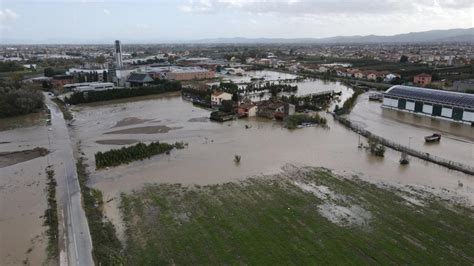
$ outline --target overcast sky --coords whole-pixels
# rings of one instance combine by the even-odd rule
[[[286,38],[307,37],[317,38],[344,35],[391,35],[401,33],[436,29],[469,28],[474,26],[474,0],[468,0],[173,0],[29,0],[0,0],[0,39],[4,42],[10,40],[24,42],[92,42],[109,43],[118,38],[126,42],[152,42],[186,40],[221,37],[247,37],[251,38],[266,37]]]

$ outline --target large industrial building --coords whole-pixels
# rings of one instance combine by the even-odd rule
[[[430,89],[416,87],[396,85],[388,89],[384,94],[383,107],[423,115],[430,116],[437,118],[472,124],[474,124],[474,94],[463,93]]]

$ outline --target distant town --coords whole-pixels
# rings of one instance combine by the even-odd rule
[[[469,41],[390,43],[229,43],[129,44],[116,39],[105,45],[0,45],[0,200],[3,213],[0,217],[0,258],[11,265],[102,265],[315,264],[472,264],[474,260],[473,224],[474,174],[474,44]]]

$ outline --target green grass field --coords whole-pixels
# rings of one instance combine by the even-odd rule
[[[430,194],[412,189],[410,193],[392,188],[381,188],[357,179],[346,179],[335,176],[326,170],[309,168],[279,176],[248,179],[242,182],[208,186],[183,186],[176,184],[150,185],[139,191],[122,196],[122,210],[126,227],[127,242],[125,252],[128,265],[151,265],[168,264],[187,265],[232,264],[272,265],[291,264],[295,265],[320,264],[421,264],[436,265],[457,264],[472,265],[474,261],[474,210],[441,200]]]

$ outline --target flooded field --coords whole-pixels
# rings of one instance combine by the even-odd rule
[[[400,153],[389,149],[383,158],[375,157],[358,148],[359,135],[336,122],[327,114],[328,128],[315,127],[292,130],[285,129],[280,122],[259,118],[250,118],[221,123],[211,122],[208,118],[211,111],[199,108],[184,100],[176,93],[166,94],[82,105],[73,107],[74,120],[69,130],[74,142],[86,159],[90,173],[90,185],[101,190],[104,196],[106,214],[118,228],[119,236],[123,239],[124,230],[120,212],[118,208],[120,193],[140,189],[147,183],[175,183],[204,185],[221,184],[225,182],[243,180],[249,177],[277,174],[290,165],[301,167],[307,166],[328,168],[343,176],[357,176],[372,183],[400,186],[410,186],[432,192],[439,196],[474,206],[474,178],[412,157],[409,166],[399,166]],[[0,202],[1,206],[0,223],[1,234],[0,245],[1,258],[7,258],[7,264],[17,264],[27,258],[33,264],[40,264],[44,261],[46,244],[41,216],[46,207],[44,170],[48,164],[47,157],[39,157],[0,168]],[[464,163],[473,163],[472,138],[472,128],[432,121],[428,118],[414,118],[389,110],[380,109],[379,103],[369,103],[365,94],[360,99],[349,118],[359,123],[375,133],[406,145],[411,137],[410,146],[415,148]],[[140,142],[162,141],[170,143],[183,141],[189,144],[186,148],[122,166],[95,171],[94,153]],[[48,126],[33,126],[32,127],[11,129],[0,132],[0,153],[31,150],[37,147],[48,147]],[[352,91],[339,83],[314,80],[298,81],[301,91],[311,93],[313,88],[343,90],[343,98],[351,95]],[[435,129],[444,133],[441,144],[428,146],[422,141],[424,136],[429,134]],[[60,135],[67,134],[65,129],[50,131],[57,146],[65,144]],[[61,155],[53,145],[50,150],[52,161],[57,160]],[[322,205],[320,212],[329,216],[332,211]],[[241,161],[238,165],[234,161],[235,154],[241,156]],[[58,176],[63,176],[65,169],[57,171]]]
[[[357,134],[334,122],[332,117],[328,116],[328,128],[317,127],[300,129],[292,131],[283,128],[280,122],[257,118],[244,119],[223,123],[209,122],[209,111],[194,106],[178,97],[153,98],[148,100],[144,99],[127,103],[123,101],[104,103],[100,105],[77,107],[73,129],[74,137],[84,153],[91,172],[90,181],[93,186],[103,191],[107,216],[113,220],[120,232],[122,228],[118,205],[118,197],[120,193],[140,188],[147,183],[213,184],[244,179],[256,175],[280,173],[283,166],[290,164],[298,166],[319,166],[331,169],[342,175],[358,175],[362,178],[371,182],[380,182],[418,186],[447,195],[458,197],[471,206],[474,202],[474,179],[470,176],[413,158],[409,166],[399,166],[400,153],[391,150],[387,151],[384,158],[373,157],[366,152],[357,148],[359,138]],[[95,172],[94,153],[98,151],[105,151],[122,145],[109,145],[118,139],[122,140],[159,141],[171,142],[182,141],[189,143],[188,147],[182,150],[173,150],[170,155],[159,155],[150,159]],[[152,134],[104,134],[112,130],[130,130],[134,128],[159,126],[173,128],[174,130]],[[120,127],[114,126],[121,121],[141,119],[144,123]],[[236,154],[242,157],[240,164],[235,164],[233,159]],[[458,187],[458,182],[464,183],[463,187]],[[101,145],[96,142],[104,142],[108,145]]]
[[[379,136],[389,139],[406,146],[410,146],[415,149],[448,159],[474,166],[474,128],[468,125],[451,122],[394,110],[382,108],[379,102],[368,101],[368,95],[366,94],[360,96],[356,105],[349,116],[349,119],[364,128]],[[432,134],[435,132],[441,132],[442,138],[439,143],[425,143],[424,137]]]
[[[192,265],[237,264],[306,265],[333,264],[337,265],[398,264],[409,262],[415,264],[472,264],[474,260],[474,243],[471,238],[474,233],[474,218],[470,209],[446,202],[430,193],[416,190],[408,191],[386,186],[375,186],[356,178],[342,178],[322,169],[289,167],[280,175],[251,178],[244,181],[202,186],[183,186],[179,184],[168,184],[150,185],[142,189],[121,196],[122,208],[126,225],[127,245],[123,253],[130,265],[152,265],[163,264]]]
[[[295,93],[283,93],[279,94],[288,96],[292,94],[299,96],[304,96],[312,94],[333,91],[342,94],[339,98],[341,104],[350,97],[352,96],[353,90],[339,82],[328,81],[317,79],[299,79],[297,75],[267,70],[262,71],[247,71],[244,76],[230,75],[219,75],[224,80],[229,80],[239,84],[239,88],[246,88],[248,83],[252,82],[252,78],[263,79],[259,82],[271,82],[276,84],[281,83],[299,87]],[[253,92],[243,95],[253,101],[267,100],[271,96],[269,92],[264,93],[263,97],[261,96],[261,92]],[[336,102],[329,107],[333,109],[337,103]]]
[[[0,251],[1,265],[20,265],[26,263],[32,265],[40,265],[46,261],[47,238],[45,234],[46,227],[43,227],[43,220],[42,216],[47,206],[45,189],[46,185],[46,178],[45,169],[48,164],[47,157],[39,151],[32,150],[37,147],[48,147],[47,126],[34,126],[23,128],[14,125],[12,118],[6,120],[0,120],[0,125],[5,126],[10,123],[13,129],[0,132],[0,152],[7,156],[9,163],[0,166]],[[31,121],[35,124],[46,122],[40,119],[35,114],[30,117],[25,116],[19,118],[20,123]]]
[[[298,76],[293,74],[284,73],[276,71],[266,70],[263,70],[259,71],[246,71],[244,75],[240,76],[236,75],[232,75],[220,74],[217,76],[220,77],[224,80],[231,81],[235,83],[248,83],[255,79],[266,81],[292,80],[293,80],[299,77]]]

